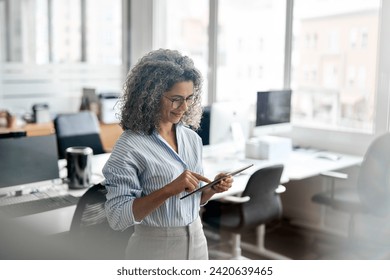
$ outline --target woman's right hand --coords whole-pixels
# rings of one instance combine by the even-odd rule
[[[179,194],[184,191],[190,192],[196,189],[199,185],[199,181],[210,182],[210,180],[197,173],[186,170],[174,180],[168,184],[164,187],[157,190],[145,196],[140,197],[135,199],[133,203],[133,209],[132,209],[135,221],[140,221],[165,202],[168,198]]]
[[[186,169],[183,173],[168,185],[173,195],[176,195],[184,191],[188,192],[192,192],[193,191],[197,188],[199,187],[199,181],[202,181],[207,183],[211,182],[209,179],[197,173],[187,170]]]

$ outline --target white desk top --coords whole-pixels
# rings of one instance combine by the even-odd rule
[[[205,176],[212,180],[218,173],[234,170],[253,162],[253,167],[234,177],[233,187],[227,192],[221,194],[217,194],[212,198],[219,198],[226,195],[241,193],[244,189],[251,174],[259,168],[278,163],[285,164],[285,169],[283,173],[281,183],[285,183],[291,180],[299,180],[318,175],[322,172],[341,169],[361,163],[362,158],[354,156],[340,154],[340,159],[335,161],[327,159],[317,158],[314,153],[306,151],[294,151],[289,157],[284,160],[271,161],[265,160],[245,159],[242,153],[237,153],[229,146],[223,146],[205,147],[204,152],[204,168]],[[71,223],[76,206],[72,206],[46,212],[16,218],[18,222],[29,225],[42,234],[53,234],[68,231]],[[103,181],[102,169],[110,154],[93,155],[92,161],[93,183],[97,183]],[[81,190],[68,190],[72,195],[81,196],[87,189]],[[66,166],[63,160],[59,162],[60,167]],[[64,168],[62,168],[60,172],[64,172]]]
[[[340,158],[334,160],[318,157],[319,152],[312,150],[298,150],[292,151],[290,155],[283,159],[273,160],[261,160],[245,158],[244,153],[235,151],[232,148],[227,142],[223,144],[216,145],[215,149],[211,146],[207,148],[204,154],[204,170],[206,177],[213,178],[216,174],[233,170],[250,163],[255,165],[238,176],[234,177],[234,182],[232,188],[228,191],[224,193],[214,195],[213,200],[228,195],[240,194],[245,188],[246,184],[249,179],[250,175],[260,168],[276,164],[284,164],[284,170],[282,175],[281,184],[287,183],[292,180],[301,180],[319,175],[323,172],[342,169],[362,163],[362,157],[329,152],[329,154],[336,155]],[[323,150],[321,153],[324,154]]]

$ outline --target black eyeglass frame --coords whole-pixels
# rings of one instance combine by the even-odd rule
[[[175,97],[172,99],[164,95],[162,95],[166,98],[170,101],[171,101],[171,106],[175,109],[181,108],[180,107],[184,104],[182,103],[186,102],[187,106],[191,106],[193,104],[194,100],[194,95],[191,95],[186,98],[179,96]],[[177,106],[174,106],[174,105],[176,101]]]

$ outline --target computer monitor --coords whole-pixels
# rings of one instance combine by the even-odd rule
[[[0,188],[10,187],[15,186],[43,181],[58,179],[59,177],[59,173],[57,147],[55,134],[41,136],[0,138]]]
[[[209,144],[217,144],[227,142],[234,142],[239,145],[244,145],[246,140],[249,135],[250,114],[249,105],[242,104],[235,102],[216,102],[211,105],[210,120],[210,135]]]
[[[280,90],[264,91],[257,92],[256,114],[256,118],[255,125],[253,132],[253,136],[261,136],[265,135],[283,133],[287,132],[291,130],[291,124],[290,120],[291,112],[291,99],[292,91],[288,89],[284,90]]]

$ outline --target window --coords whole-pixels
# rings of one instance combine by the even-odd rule
[[[6,5],[5,0],[0,0],[0,63],[4,62],[6,59],[6,14]]]
[[[71,0],[67,1],[59,0],[52,0],[51,15],[50,19],[52,31],[51,33],[52,39],[51,43],[52,45],[52,57],[51,62],[57,63],[78,62],[82,61],[82,53],[81,44],[82,36],[81,29],[82,31],[81,20],[81,5],[80,0]]]
[[[353,50],[356,47],[357,43],[357,39],[358,35],[357,34],[357,30],[356,28],[352,28],[350,31],[350,35],[349,33],[350,39],[350,46]]]
[[[42,64],[53,63],[67,63],[84,62],[114,64],[121,64],[122,50],[122,33],[121,0],[112,1],[108,0],[14,0],[0,0],[0,60],[10,62],[18,62]]]
[[[156,33],[153,49],[166,48],[179,50],[193,59],[196,66],[201,72],[204,78],[203,95],[203,102],[207,102],[208,64],[208,37],[209,15],[209,0],[203,0],[193,1],[191,0],[161,0],[157,2],[156,29]]]
[[[292,24],[286,21],[290,6],[288,1],[256,0],[247,0],[244,5],[234,0],[194,1],[165,0],[156,2],[157,8],[157,30],[158,44],[153,47],[166,47],[184,50],[194,57],[201,53],[201,70],[210,80],[212,95],[209,102],[221,101],[254,102],[255,93],[260,90],[275,89],[291,86],[293,93],[292,122],[296,128],[320,129],[324,131],[357,132],[365,134],[374,132],[376,115],[377,57],[379,34],[379,16],[382,3],[378,0],[295,0],[292,11],[293,20]],[[209,50],[209,41],[216,42],[216,50]],[[212,12],[208,22],[208,10],[212,11],[217,6],[216,19]],[[201,51],[195,51],[191,46],[202,46]],[[190,39],[188,35],[198,34]],[[284,41],[291,36],[291,42]],[[289,43],[293,52],[289,53]],[[200,42],[194,38],[203,38]],[[194,22],[201,22],[202,27]],[[206,31],[208,24],[210,32]],[[208,38],[206,33],[213,37]],[[206,81],[204,88],[208,85]]]
[[[244,6],[240,1],[232,0],[219,1],[217,68],[217,88],[216,101],[241,101],[250,103],[255,102],[257,92],[261,90],[278,89],[283,88],[283,83],[285,36],[285,21],[286,5],[285,1],[255,0],[246,0]]]
[[[365,28],[361,30],[361,48],[367,48],[368,44],[368,36],[367,29]]]
[[[340,45],[339,32],[336,30],[330,30],[329,35],[329,48],[328,46],[329,53],[333,53],[335,54],[339,53]]]
[[[0,105],[19,117],[28,116],[33,105],[39,103],[47,103],[52,112],[71,112],[79,110],[83,87],[95,88],[98,94],[105,91],[117,92],[121,91],[123,80],[122,57],[122,0],[0,0]]]
[[[86,0],[86,60],[88,63],[101,64],[122,64],[122,28],[121,7],[121,0],[109,1],[111,0]]]
[[[374,130],[375,93],[377,44],[378,38],[380,1],[364,0],[356,1],[350,0],[332,1],[294,0],[293,34],[297,42],[294,46],[293,53],[293,69],[291,81],[293,92],[293,107],[292,120],[295,125],[312,126],[318,128],[345,131],[354,131],[370,133]],[[318,39],[317,49],[307,49],[308,29],[313,33],[318,34],[318,38],[329,38],[328,43]],[[312,63],[311,69],[316,68],[318,73],[322,73],[323,78],[312,83],[308,82],[308,67]]]

